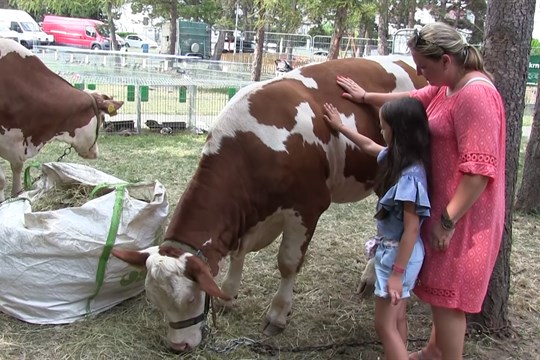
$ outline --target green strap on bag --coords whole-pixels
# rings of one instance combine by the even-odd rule
[[[33,169],[40,169],[41,167],[41,163],[36,161],[34,161],[31,163],[25,168],[23,176],[23,183],[25,191],[28,191],[32,189],[32,184],[39,179],[39,177],[34,180],[32,178],[30,172]]]
[[[111,219],[111,223],[109,229],[106,242],[104,246],[98,263],[98,267],[96,273],[96,288],[93,294],[88,298],[86,308],[87,316],[92,312],[90,307],[91,303],[99,293],[104,281],[107,264],[115,242],[119,226],[122,213],[126,187],[131,185],[127,183],[114,185],[106,184],[97,185],[92,191],[90,196],[93,198],[97,192],[104,188],[109,188],[114,187],[116,191],[116,196]]]

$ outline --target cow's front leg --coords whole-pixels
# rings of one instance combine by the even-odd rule
[[[232,299],[236,297],[238,294],[241,282],[242,276],[243,267],[245,258],[245,254],[241,254],[234,256],[230,256],[230,261],[228,270],[226,275],[223,281],[221,286],[221,290]],[[222,304],[227,308],[232,307],[232,300],[227,301],[223,301]]]
[[[291,311],[293,302],[292,298],[294,286],[297,274],[303,262],[306,249],[313,233],[314,229],[307,229],[301,222],[301,218],[296,218],[288,222],[284,229],[282,242],[281,242],[278,255],[278,265],[281,276],[281,280],[279,288],[275,294],[263,325],[263,334],[270,336],[278,334],[283,331],[287,323],[287,317]]]
[[[11,163],[12,177],[13,175],[12,182],[12,190],[11,194],[13,198],[20,194],[23,190],[22,179],[22,175],[23,163],[21,162],[22,163],[16,162],[18,163]]]

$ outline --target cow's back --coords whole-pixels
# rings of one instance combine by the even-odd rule
[[[379,143],[383,143],[378,120],[378,109],[372,106],[356,104],[342,97],[343,90],[336,83],[337,75],[348,76],[370,92],[386,92],[407,91],[424,86],[426,81],[416,76],[415,69],[405,63],[404,59],[393,60],[387,57],[371,59],[342,59],[303,67],[287,73],[284,77],[254,84],[241,90],[222,112],[211,131],[204,153],[208,158],[227,159],[226,164],[233,164],[234,170],[229,176],[233,182],[235,177],[252,181],[253,191],[261,187],[274,190],[266,194],[269,199],[296,201],[296,193],[316,193],[324,198],[321,187],[327,188],[332,201],[345,202],[358,200],[369,194],[376,169],[375,159],[358,150],[348,139],[332,131],[323,118],[323,103],[333,103],[346,118],[342,121]]]
[[[81,109],[88,108],[89,116],[84,118],[87,122],[92,116],[92,111],[88,106],[88,98],[79,90],[73,87],[69,83],[46,67],[41,60],[30,51],[11,40],[0,39],[0,94],[0,135],[12,129],[20,130],[24,138],[29,139],[36,146],[42,145],[62,131],[72,132],[76,129],[86,125],[80,121]]]

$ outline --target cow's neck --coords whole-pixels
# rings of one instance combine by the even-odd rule
[[[221,188],[223,184],[214,183],[203,180],[205,176],[200,176],[196,174],[179,201],[165,235],[165,240],[181,242],[200,252],[205,256],[214,276],[219,272],[219,262],[228,255],[230,251],[238,248],[238,239],[243,235],[245,223],[242,212],[245,207],[238,204],[225,188],[216,192],[216,186]],[[204,197],[200,194],[213,194],[213,196]],[[208,191],[208,187],[212,187],[212,191]],[[216,176],[216,173],[208,176]]]

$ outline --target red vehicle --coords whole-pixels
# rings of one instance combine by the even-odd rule
[[[96,20],[90,19],[65,17],[50,15],[45,15],[42,25],[43,31],[48,34],[54,35],[55,44],[90,49],[95,49],[110,50],[110,40],[109,29],[103,22]]]

